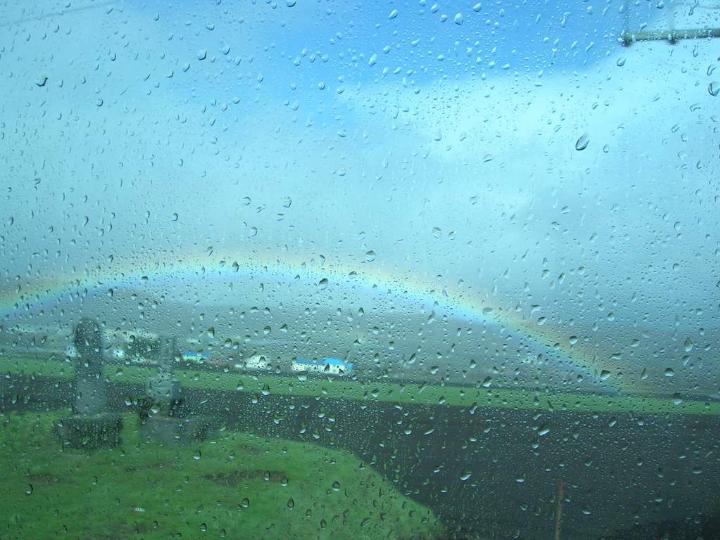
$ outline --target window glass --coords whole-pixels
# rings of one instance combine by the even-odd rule
[[[0,530],[1,538],[538,538],[715,538],[720,536],[718,421],[720,410],[720,169],[719,165],[720,5],[716,0],[387,2],[276,1],[0,0],[0,458],[4,475]]]

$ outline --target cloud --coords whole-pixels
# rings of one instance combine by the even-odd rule
[[[195,11],[155,14],[126,2],[114,11],[30,21],[5,34],[0,67],[6,74],[2,112],[3,160],[13,179],[13,192],[4,194],[4,245],[6,282],[19,274],[30,280],[45,274],[72,275],[119,260],[176,259],[201,250],[288,253],[311,261],[323,257],[344,267],[371,265],[389,275],[416,277],[439,291],[453,288],[493,306],[517,309],[533,323],[554,329],[559,341],[579,333],[600,356],[622,355],[629,362],[682,362],[685,336],[702,344],[704,331],[718,328],[718,306],[714,296],[718,251],[717,120],[712,111],[718,100],[707,91],[716,55],[711,42],[635,44],[579,71],[552,69],[543,74],[486,69],[486,76],[446,76],[413,83],[404,73],[380,78],[351,71],[352,61],[325,63],[299,51],[300,37],[281,43],[282,15],[260,11],[243,23],[240,15],[224,20],[220,11],[201,17]],[[585,149],[575,149],[581,136],[590,141]],[[257,33],[269,27],[278,32],[268,37]],[[344,83],[336,75],[347,68]]]

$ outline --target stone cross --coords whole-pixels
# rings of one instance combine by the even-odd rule
[[[209,418],[197,415],[189,415],[187,408],[180,408],[183,400],[180,384],[173,374],[173,367],[178,351],[175,338],[169,338],[163,337],[160,342],[160,348],[158,372],[149,379],[146,388],[146,398],[144,406],[139,411],[141,420],[140,431],[144,438],[167,445],[187,444],[207,438],[211,428],[211,422]]]
[[[151,403],[151,407],[160,414],[167,416],[173,416],[176,408],[181,398],[180,382],[174,377],[173,368],[177,353],[176,338],[172,338],[162,337],[160,341],[159,364],[158,373],[151,377],[148,381],[146,388],[147,397]]]

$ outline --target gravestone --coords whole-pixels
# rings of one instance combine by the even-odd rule
[[[175,416],[178,408],[182,401],[180,384],[173,374],[173,369],[178,353],[175,338],[163,338],[160,341],[158,360],[158,372],[148,380],[146,387],[147,400],[151,405],[153,413],[169,417]]]
[[[210,430],[210,421],[205,417],[194,415],[188,415],[181,407],[183,403],[182,390],[179,382],[173,374],[173,367],[179,355],[175,338],[168,338],[162,337],[160,344],[159,364],[157,374],[150,378],[146,386],[146,396],[140,408],[141,433],[145,439],[154,440],[168,445],[173,444],[183,444],[206,439]]]
[[[78,323],[74,330],[73,341],[77,353],[74,360],[75,374],[73,385],[73,415],[62,419],[55,425],[55,431],[64,446],[73,448],[90,449],[119,446],[120,442],[120,434],[122,427],[122,420],[119,414],[108,412],[106,384],[103,373],[103,352],[102,333],[99,325],[96,321],[84,318]]]

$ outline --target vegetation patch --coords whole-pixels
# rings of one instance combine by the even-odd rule
[[[487,409],[561,411],[585,413],[620,413],[710,415],[720,415],[720,401],[649,395],[607,394],[578,393],[521,388],[471,387],[376,381],[368,381],[329,377],[301,378],[291,376],[193,370],[176,370],[175,374],[183,388],[248,393],[259,396],[274,394],[292,396],[341,399],[352,401],[375,401],[406,404]],[[74,373],[71,365],[54,359],[18,358],[0,358],[0,372],[35,377],[49,377],[65,380],[71,379]],[[144,385],[155,370],[148,367],[108,365],[105,370],[105,376],[110,383]]]
[[[231,487],[235,487],[246,483],[250,480],[262,479],[269,482],[281,482],[286,484],[288,482],[287,475],[281,471],[244,470],[242,471],[232,471],[228,473],[218,473],[204,476],[204,478],[220,485]]]
[[[187,446],[165,446],[156,442],[146,442],[139,436],[136,415],[124,415],[121,447],[90,452],[62,448],[51,429],[61,413],[25,414],[12,413],[0,415],[0,464],[3,476],[0,506],[0,539],[46,538],[142,539],[222,537],[231,538],[363,538],[430,539],[442,537],[445,530],[430,510],[398,493],[391,483],[349,453],[321,448],[312,444],[258,437],[247,433],[223,432],[211,440]]]

